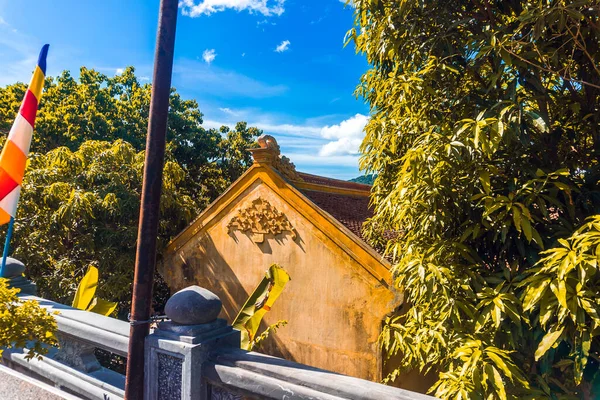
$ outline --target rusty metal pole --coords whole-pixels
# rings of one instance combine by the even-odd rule
[[[154,274],[155,270],[160,198],[161,194],[169,103],[171,84],[178,5],[178,0],[161,0],[155,55],[152,91],[146,149],[136,255],[132,302],[130,335],[126,375],[125,400],[142,400],[144,395],[144,350],[145,338],[148,334]]]

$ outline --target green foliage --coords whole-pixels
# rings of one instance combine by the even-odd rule
[[[592,375],[598,375],[598,341],[600,337],[600,305],[598,301],[600,290],[600,272],[597,267],[600,256],[600,216],[594,216],[568,238],[558,240],[559,246],[544,252],[538,267],[528,271],[527,278],[520,283],[524,291],[523,309],[536,314],[540,325],[545,333],[535,352],[535,359],[543,365],[545,370],[552,368],[558,368],[578,385],[584,380],[586,372],[589,380]],[[592,368],[587,368],[589,361]]]
[[[355,0],[355,27],[348,34],[373,67],[364,74],[356,92],[370,103],[371,114],[362,148],[361,168],[376,175],[372,199],[376,212],[364,229],[375,244],[385,238],[386,250],[394,261],[393,271],[397,287],[404,291],[408,306],[399,315],[388,319],[380,339],[388,355],[403,354],[396,373],[408,369],[439,372],[439,379],[431,391],[444,399],[533,398],[593,398],[598,376],[600,342],[595,320],[600,297],[597,287],[597,218],[586,223],[586,218],[600,213],[600,195],[598,191],[600,143],[600,20],[600,5],[597,0],[567,1],[429,1]]]
[[[260,347],[262,343],[269,337],[271,333],[276,333],[278,329],[287,325],[289,321],[285,320],[280,320],[275,323],[269,326],[261,333],[254,338],[250,343],[248,350],[251,351],[255,350]]]
[[[55,335],[57,328],[55,320],[51,315],[34,300],[20,301],[17,295],[18,289],[9,288],[5,279],[0,278],[0,320],[0,358],[4,349],[17,348],[28,348],[26,358],[29,359],[46,354],[48,350],[46,346],[54,346],[58,344]]]
[[[27,265],[26,275],[37,283],[40,295],[59,302],[70,302],[79,282],[90,265],[98,269],[103,278],[97,288],[100,298],[119,302],[120,316],[126,315],[131,293],[143,168],[145,142],[152,85],[138,83],[133,67],[129,67],[120,75],[109,77],[93,70],[81,68],[79,79],[75,79],[66,71],[56,78],[48,77],[38,114],[29,165],[25,176],[12,245],[14,255]],[[202,115],[195,100],[183,100],[172,88],[170,103],[166,160],[164,171],[159,232],[159,251],[252,163],[247,149],[261,132],[241,121],[232,132],[226,128],[206,130],[202,126]],[[7,134],[19,108],[26,86],[18,83],[0,89],[0,133]],[[154,290],[157,307],[163,304],[168,293],[158,286]]]
[[[366,174],[368,175],[363,175],[356,178],[351,179],[350,182],[354,182],[371,185],[373,184],[376,177],[376,175],[372,174]]]
[[[63,302],[69,302],[89,265],[96,266],[104,278],[98,288],[100,297],[126,304],[130,299],[143,171],[144,153],[136,151],[130,143],[119,140],[113,143],[102,141],[86,141],[75,153],[64,146],[43,154],[33,154],[24,180],[14,238],[15,255],[27,265],[27,273],[37,283],[40,294]],[[178,189],[179,183],[186,177],[180,165],[168,160],[165,165],[161,203],[160,246],[164,246],[165,240],[182,229],[198,210],[196,203],[189,196]]]

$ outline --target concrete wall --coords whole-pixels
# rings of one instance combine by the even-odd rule
[[[259,180],[250,185],[246,190],[201,229],[176,252],[167,253],[160,270],[173,292],[194,284],[207,288],[217,294],[223,302],[222,317],[231,322],[247,298],[262,278],[269,265],[277,263],[284,267],[291,276],[291,280],[271,311],[264,317],[263,328],[285,318],[289,323],[268,340],[260,351],[298,362],[369,380],[381,380],[381,353],[376,343],[384,316],[392,311],[399,303],[395,295],[323,233],[308,221],[287,202]],[[248,206],[256,197],[261,197],[285,214],[298,233],[296,240],[292,240],[292,234],[266,235],[264,243],[255,243],[250,236],[238,231],[229,234],[227,225],[240,208]]]

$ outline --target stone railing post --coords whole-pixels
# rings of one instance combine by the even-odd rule
[[[174,294],[167,302],[165,312],[170,321],[161,322],[151,335],[146,338],[145,355],[145,399],[150,400],[164,399],[169,400],[203,400],[207,398],[207,388],[202,377],[202,365],[208,359],[209,353],[217,347],[227,346],[240,348],[240,332],[235,330],[223,319],[217,319],[222,307],[221,300],[212,292],[197,286],[191,286]]]
[[[6,263],[4,271],[5,278],[7,279],[9,287],[14,288],[21,289],[19,294],[24,295],[36,295],[37,289],[36,285],[32,282],[25,278],[23,275],[25,269],[25,265],[20,261],[11,257],[7,257]]]

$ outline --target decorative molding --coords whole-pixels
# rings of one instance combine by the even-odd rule
[[[255,243],[260,243],[264,242],[264,235],[269,234],[276,235],[288,232],[292,235],[292,240],[297,239],[297,232],[290,222],[285,214],[279,211],[266,200],[260,196],[252,201],[251,205],[243,209],[239,210],[237,215],[231,219],[227,226],[229,233],[238,230],[243,232],[249,234]]]
[[[53,359],[61,362],[70,366],[76,370],[87,373],[100,370],[101,366],[95,355],[95,346],[74,336],[58,332],[56,335],[59,343],[59,351],[54,355]]]
[[[255,162],[259,164],[266,164],[270,165],[284,176],[286,179],[296,181],[304,181],[297,172],[295,166],[288,157],[281,155],[280,147],[274,137],[270,135],[262,134],[257,140],[259,148],[250,149]]]
[[[276,152],[278,156],[280,153],[280,147],[277,142],[275,138],[271,135],[263,134],[257,138],[257,142],[261,148],[265,149],[269,149],[275,152]]]
[[[273,163],[273,167],[288,179],[295,181],[303,181],[303,178],[297,173],[295,165],[291,161],[288,157],[284,156],[280,156],[275,159]]]

